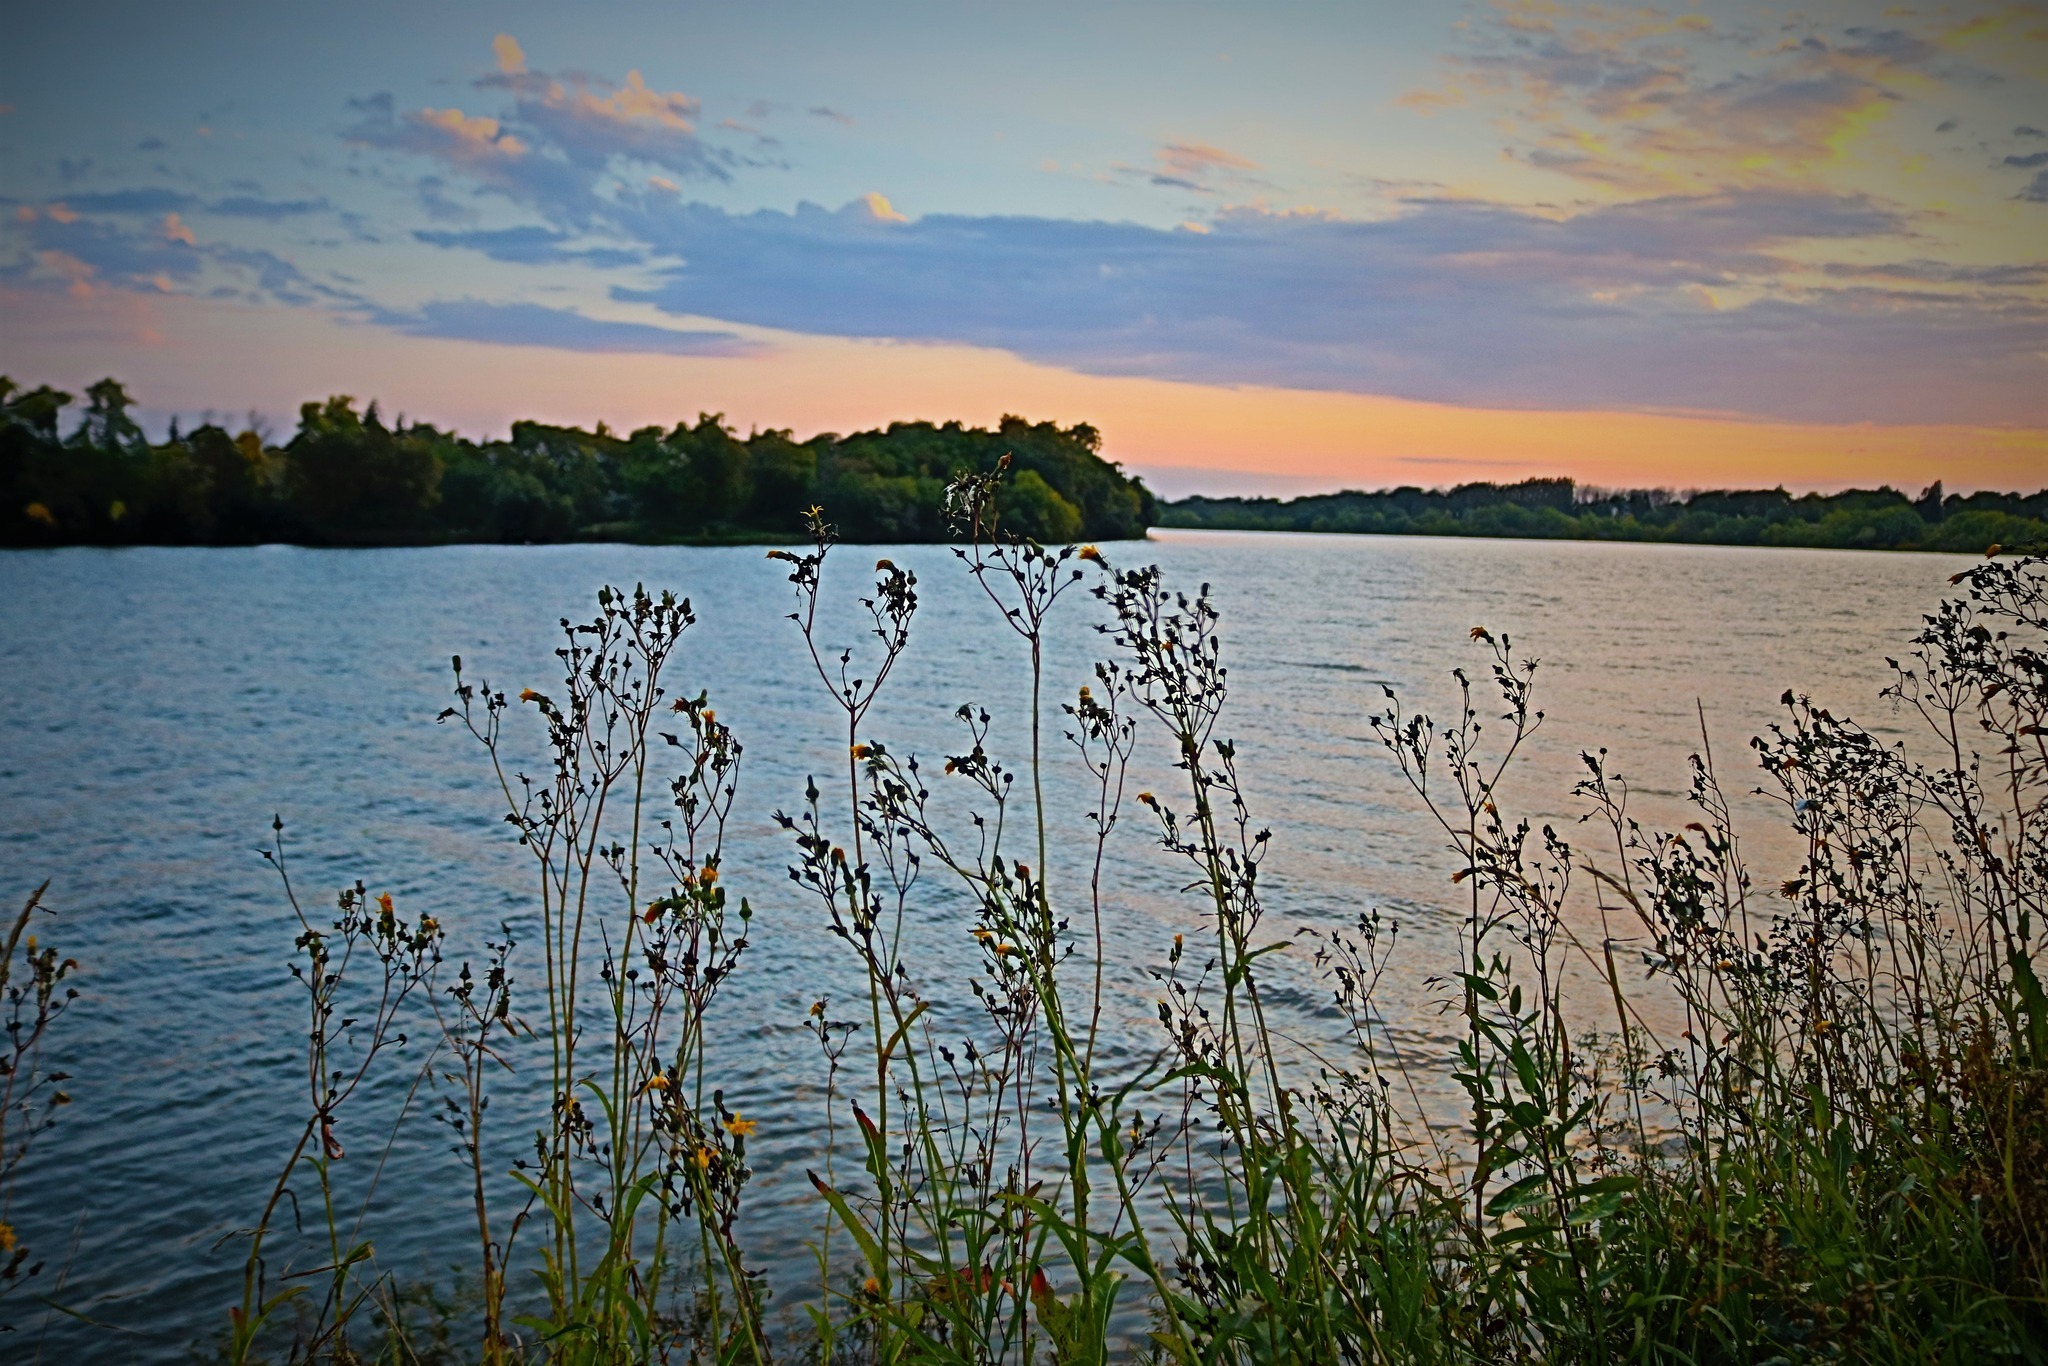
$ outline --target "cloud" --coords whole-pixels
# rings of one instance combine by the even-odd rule
[[[472,178],[482,186],[567,224],[587,224],[602,210],[598,187],[624,163],[650,164],[676,176],[728,181],[734,154],[704,144],[696,128],[700,102],[686,93],[654,89],[636,69],[619,85],[582,73],[555,74],[531,69],[516,40],[501,34],[493,43],[497,69],[475,82],[478,89],[510,94],[510,107],[492,115],[434,106],[400,113],[388,92],[348,101],[358,120],[343,133],[347,142],[428,158]],[[455,218],[467,212],[421,181],[422,204],[438,217]]]
[[[467,299],[429,303],[411,314],[380,312],[374,320],[408,335],[588,352],[727,357],[756,354],[766,349],[730,331],[671,329],[652,325],[590,318],[577,312],[527,303],[504,304]]]
[[[91,213],[132,214],[155,216],[177,210],[189,209],[198,202],[194,196],[167,188],[139,187],[121,190],[70,195],[65,202],[75,210]]]
[[[464,174],[482,186],[519,202],[545,207],[569,221],[586,221],[594,205],[590,174],[557,155],[544,155],[495,117],[469,115],[458,109],[426,108],[398,115],[389,94],[350,102],[364,116],[343,135],[352,143],[429,158]],[[441,196],[434,196],[442,208],[459,216],[468,212]],[[423,203],[429,199],[427,180],[421,181]]]
[[[613,292],[669,311],[807,333],[968,343],[1090,373],[1353,391],[1486,406],[1712,410],[1805,420],[2042,421],[2042,352],[2048,348],[2048,309],[1979,280],[1899,289],[1860,283],[1760,292],[1758,279],[1791,267],[1780,254],[1794,244],[1888,240],[1904,229],[1900,214],[1868,200],[1761,193],[1668,199],[1597,209],[1560,220],[1490,204],[1434,200],[1382,221],[1231,209],[1205,235],[1126,224],[1015,217],[928,216],[909,222],[878,222],[859,200],[845,209],[733,214],[705,205],[650,199],[620,226],[670,262],[653,288]]]
[[[1840,162],[1845,148],[1892,110],[1942,83],[1994,79],[1956,55],[1958,25],[1942,15],[1901,16],[1897,24],[1831,29],[1799,16],[1782,19],[1775,43],[1753,30],[1673,19],[1655,10],[1599,6],[1571,9],[1542,0],[1499,0],[1490,19],[1465,28],[1466,46],[1450,57],[1448,89],[1403,97],[1426,112],[1453,99],[1475,99],[1506,109],[1511,154],[1532,165],[1633,194],[1812,185],[1815,174]]]
[[[1925,258],[1878,265],[1831,263],[1823,268],[1827,275],[1839,278],[1879,279],[1923,283],[1989,286],[1999,288],[2015,288],[2048,283],[2048,263],[1980,267],[1964,266]]]
[[[859,220],[876,223],[906,223],[910,221],[908,217],[896,210],[889,200],[879,193],[870,192],[849,204],[842,212]]]
[[[812,116],[822,118],[850,126],[856,121],[851,116],[826,106],[813,106],[807,112]]]
[[[2012,131],[2012,135],[2016,137],[2035,138],[2041,138],[2048,135],[2040,129],[2027,125],[2018,125]]]
[[[1259,169],[1257,163],[1205,143],[1197,142],[1176,142],[1162,145],[1155,154],[1161,164],[1178,173],[1190,175],[1198,175],[1220,170],[1250,171]]]
[[[413,237],[429,245],[478,251],[492,259],[515,264],[536,265],[576,262],[607,267],[637,264],[645,258],[641,252],[599,247],[573,248],[565,244],[578,240],[574,235],[537,226],[526,226],[501,229],[464,231],[415,231]]]
[[[2003,159],[2003,166],[2028,169],[2037,168],[2048,164],[2048,150],[2024,155],[2010,155]]]
[[[1271,184],[1250,174],[1261,169],[1256,162],[1200,141],[1176,141],[1159,144],[1154,150],[1151,166],[1135,166],[1119,163],[1111,168],[1111,175],[1121,180],[1211,196],[1225,190],[1271,189]]]
[[[156,213],[164,202],[127,198],[117,192],[93,198],[79,197],[88,212],[84,215],[67,203],[19,212],[13,232],[21,239],[18,252],[0,255],[0,276],[28,289],[46,286],[62,289],[77,297],[107,293],[205,292],[215,296],[274,301],[296,306],[322,305],[357,311],[366,306],[362,296],[347,288],[315,280],[284,258],[265,250],[203,240],[177,209]],[[144,223],[120,221],[138,213],[150,214]]]
[[[324,212],[333,206],[324,198],[301,200],[272,200],[246,195],[212,201],[205,206],[207,212],[221,216],[272,221]]]
[[[527,71],[526,58],[520,44],[510,35],[500,33],[493,39],[492,47],[501,73],[507,75],[521,75]]]
[[[2028,202],[2048,204],[2048,171],[2042,171],[2035,176],[2028,186],[2021,190],[2017,197]]]

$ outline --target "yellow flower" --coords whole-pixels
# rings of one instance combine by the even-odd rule
[[[758,1126],[758,1121],[745,1119],[736,1113],[724,1122],[725,1129],[731,1134],[737,1137],[744,1137],[752,1135]]]
[[[30,519],[54,527],[57,521],[48,507],[41,502],[31,502],[24,507],[24,515]],[[10,1242],[0,1245],[0,1251],[6,1246],[11,1246],[11,1231],[6,1235]]]
[[[702,885],[708,886],[716,882],[718,878],[718,873],[715,865],[706,865],[699,874],[699,880]]]
[[[540,700],[542,695],[530,688],[524,688],[519,695],[521,702],[536,702]]]
[[[1091,561],[1099,564],[1103,563],[1103,558],[1096,546],[1089,544],[1082,547],[1079,552],[1079,558],[1085,561]]]
[[[384,916],[389,917],[394,915],[394,905],[392,896],[388,892],[380,894],[377,898],[378,903]]]
[[[878,560],[875,565],[876,571],[894,570],[896,567],[890,559],[884,558]]]
[[[984,928],[977,927],[970,931],[971,935],[979,941],[986,942],[994,937],[992,932]]]
[[[699,1147],[692,1153],[692,1160],[700,1170],[707,1170],[711,1164],[713,1156],[712,1150],[704,1147]]]
[[[707,723],[712,723],[715,719],[715,710],[706,707],[701,713],[703,720]]]
[[[824,1014],[826,1009],[826,1005],[825,1001],[821,999],[813,1003],[808,1012],[808,1015],[813,1018],[821,1018]]]
[[[856,744],[851,747],[852,758],[860,759],[868,757],[872,752],[871,746],[864,744]]]
[[[11,1252],[17,1244],[17,1235],[11,1226],[5,1223],[0,1223],[0,1253]]]
[[[422,916],[419,925],[419,933],[424,936],[430,936],[439,930],[438,922],[432,916]]]
[[[882,1291],[882,1285],[876,1277],[871,1276],[865,1279],[862,1287],[863,1293],[872,1298],[879,1298]]]
[[[643,1086],[642,1091],[655,1090],[667,1090],[670,1084],[669,1080],[665,1074],[657,1073],[650,1077]]]

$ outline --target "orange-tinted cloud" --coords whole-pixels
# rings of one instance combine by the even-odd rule
[[[521,75],[527,70],[526,58],[520,44],[510,35],[500,33],[493,39],[492,46],[500,73],[507,75]]]

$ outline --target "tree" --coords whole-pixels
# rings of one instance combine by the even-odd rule
[[[319,540],[344,544],[382,543],[410,539],[427,529],[426,514],[437,502],[443,465],[430,440],[390,430],[382,422],[374,402],[359,418],[349,395],[302,405],[299,431],[287,447],[286,494],[297,519]]]

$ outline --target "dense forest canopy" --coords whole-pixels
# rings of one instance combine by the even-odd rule
[[[1975,552],[2048,546],[2048,492],[1945,495],[1938,482],[1915,498],[1889,487],[1841,492],[1605,490],[1561,478],[1276,498],[1194,496],[1159,504],[1144,484],[1101,456],[1097,429],[1005,416],[994,430],[917,421],[847,436],[826,433],[801,441],[776,428],[741,437],[719,415],[625,434],[518,421],[504,440],[478,441],[420,422],[385,422],[375,401],[360,409],[348,395],[302,405],[296,433],[276,444],[252,421],[236,433],[211,422],[153,444],[130,415],[132,399],[113,378],[91,385],[75,413],[72,396],[45,385],[29,391],[0,376],[0,545],[243,544],[379,545],[490,542],[773,540],[801,536],[804,508],[821,504],[846,538],[880,543],[946,540],[944,487],[961,472],[989,472],[1010,457],[1002,506],[1005,529],[1048,543],[1142,537],[1150,524],[1190,528],[1612,540]]]
[[[112,378],[89,387],[82,415],[65,419],[73,398],[46,385],[29,391],[0,376],[0,544],[243,544],[283,540],[318,545],[771,539],[801,535],[804,508],[820,503],[848,539],[887,542],[944,540],[944,486],[961,472],[988,472],[1010,457],[1002,509],[1005,528],[1047,542],[1139,538],[1154,518],[1154,497],[1101,455],[1097,430],[1005,416],[995,430],[916,421],[847,436],[826,433],[801,442],[784,429],[739,436],[715,413],[667,430],[649,426],[619,437],[601,423],[593,430],[517,421],[504,441],[475,441],[424,423],[384,420],[374,401],[361,410],[347,395],[302,405],[296,434],[276,445],[251,425],[235,434],[211,422],[152,444],[130,415],[131,398]]]
[[[1783,489],[1674,493],[1664,490],[1606,490],[1582,486],[1567,478],[1538,478],[1512,484],[1476,482],[1441,491],[1407,487],[1375,492],[1350,491],[1290,499],[1190,497],[1160,505],[1159,524],[1172,527],[1353,533],[1662,541],[1719,544],[1981,552],[1993,544],[2016,548],[2048,545],[2048,490],[2031,494],[1983,492],[1945,496],[1939,481],[1915,498],[1890,488],[1798,495]]]

